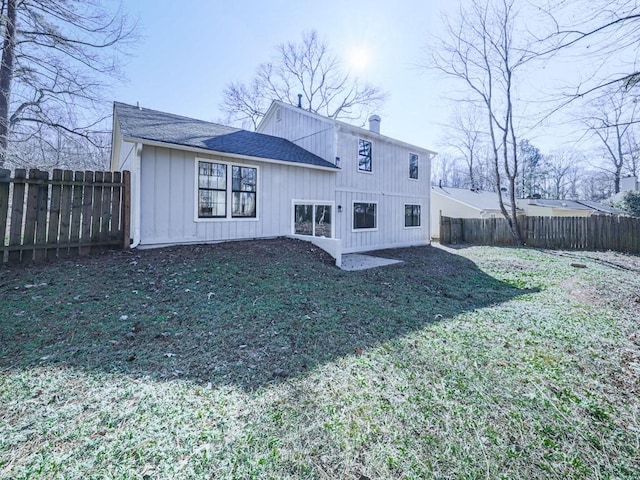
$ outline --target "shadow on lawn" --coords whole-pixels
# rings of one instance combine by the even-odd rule
[[[403,264],[356,272],[339,271],[326,254],[305,242],[283,239],[130,252],[111,252],[98,257],[16,269],[4,267],[0,282],[0,369],[14,369],[53,364],[167,380],[180,378],[211,385],[232,384],[250,390],[283,378],[300,375],[323,363],[396,339],[427,325],[475,309],[506,301],[531,290],[521,290],[487,275],[468,259],[431,246],[380,251],[375,254],[405,260]]]

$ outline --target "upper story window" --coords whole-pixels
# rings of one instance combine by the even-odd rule
[[[418,169],[419,158],[417,154],[411,153],[409,155],[409,178],[412,179],[417,179],[419,178]]]
[[[363,139],[358,139],[358,170],[365,172],[372,172],[372,145],[370,141]]]

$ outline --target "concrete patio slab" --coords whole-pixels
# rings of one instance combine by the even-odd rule
[[[400,260],[396,260],[360,254],[346,254],[342,255],[342,259],[340,268],[347,271],[351,271],[362,270],[400,263],[404,263]]]

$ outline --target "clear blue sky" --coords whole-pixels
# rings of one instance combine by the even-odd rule
[[[383,134],[426,148],[442,152],[446,129],[442,126],[449,120],[451,105],[446,98],[453,82],[419,66],[429,62],[424,46],[443,33],[442,13],[457,15],[460,0],[327,0],[320,2],[301,0],[182,0],[134,0],[122,5],[130,14],[140,18],[142,39],[125,68],[128,84],[115,87],[113,93],[114,100],[201,119],[221,122],[223,117],[219,109],[224,87],[231,81],[249,81],[258,65],[271,57],[277,44],[300,40],[302,32],[315,29],[348,65],[350,52],[357,47],[367,49],[370,54],[368,66],[356,72],[359,78],[381,87],[391,95],[381,113]],[[526,136],[546,153],[571,138],[579,138],[563,122],[557,120],[545,130],[539,129]],[[549,66],[527,79],[531,86],[529,92],[540,94],[548,91],[547,83],[552,76],[563,78],[570,74],[572,67],[560,65],[553,68]]]
[[[455,5],[458,1],[424,0],[396,1],[326,0],[322,2],[273,0],[266,1],[198,0],[138,0],[124,4],[128,12],[141,18],[143,39],[125,68],[128,84],[114,88],[114,100],[183,115],[213,121],[220,121],[222,116],[218,109],[225,85],[232,81],[251,79],[256,67],[274,54],[274,45],[291,40],[298,41],[303,31],[314,29],[327,41],[337,54],[346,57],[355,48],[370,49],[370,64],[358,73],[359,78],[370,82],[389,92],[389,99],[382,112],[382,133],[426,148],[437,149],[441,128],[435,125],[448,115],[437,85],[418,65],[425,62],[424,46],[429,38],[439,31],[441,10]]]

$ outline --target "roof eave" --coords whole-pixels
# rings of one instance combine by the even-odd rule
[[[437,155],[437,152],[390,137],[382,134],[376,133],[364,128],[351,125],[345,122],[335,120],[338,130],[347,130],[364,136],[364,135],[380,139],[386,142],[400,146],[404,148],[429,154],[430,158],[431,159]]]
[[[127,136],[123,137],[123,141],[130,142],[140,143],[144,145],[167,148],[211,155],[217,155],[225,157],[254,161],[277,164],[307,168],[335,172],[342,170],[338,167],[328,167],[304,163],[299,163],[290,161],[267,158],[225,152],[209,149],[153,140],[143,138]]]

